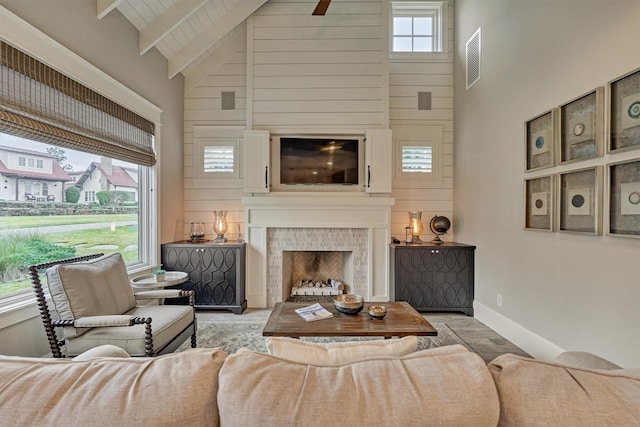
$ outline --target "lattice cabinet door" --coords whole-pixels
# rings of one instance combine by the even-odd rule
[[[195,290],[196,309],[227,309],[237,314],[242,313],[246,307],[245,290],[245,243],[199,243],[178,242],[161,245],[161,258],[163,267],[167,270],[188,272],[189,277],[187,281],[175,288]]]
[[[461,311],[470,316],[473,316],[474,282],[474,256],[475,246],[456,243],[444,243],[439,245],[431,244],[405,245],[391,245],[393,288],[396,301],[406,301],[419,311]]]

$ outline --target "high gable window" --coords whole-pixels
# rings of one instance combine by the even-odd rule
[[[437,2],[425,1],[391,1],[392,10],[391,17],[391,41],[390,45],[392,53],[425,53],[446,52],[447,13],[448,3],[444,1]]]

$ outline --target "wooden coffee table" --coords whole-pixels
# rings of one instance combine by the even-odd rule
[[[282,303],[276,303],[266,323],[262,333],[264,337],[276,336],[297,338],[301,337],[352,336],[382,336],[387,338],[413,335],[420,336],[437,336],[437,330],[407,302],[397,302],[365,303],[363,310],[357,315],[346,315],[337,311],[332,302],[321,303],[322,306],[333,313],[334,317],[326,319],[308,322],[295,313],[295,309],[310,305],[310,303],[301,303],[286,302]],[[387,309],[387,314],[383,320],[374,320],[367,313],[369,305],[384,305]]]

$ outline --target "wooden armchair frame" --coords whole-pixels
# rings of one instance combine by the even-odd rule
[[[66,357],[60,348],[65,344],[65,339],[58,339],[55,328],[59,327],[74,326],[86,327],[88,325],[77,325],[79,319],[75,320],[66,319],[54,320],[51,314],[40,277],[40,272],[56,265],[87,261],[102,257],[104,253],[97,253],[38,264],[29,266],[30,274],[39,309],[53,357],[58,358]],[[189,326],[161,348],[153,348],[152,317],[130,317],[122,324],[117,325],[125,327],[140,324],[145,324],[145,356],[150,357],[172,352],[191,335],[191,347],[196,348],[195,294],[193,290],[161,290],[159,291],[151,291],[140,293],[141,299],[174,298],[181,298],[188,297],[189,304],[192,308],[194,313],[193,320]],[[109,326],[114,326],[113,323],[101,325],[99,324],[91,325],[92,327]]]

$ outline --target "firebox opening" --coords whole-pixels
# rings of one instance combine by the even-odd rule
[[[349,292],[350,286],[353,282],[353,251],[282,251],[282,268],[282,277],[283,302],[290,296],[299,295],[336,295]]]

